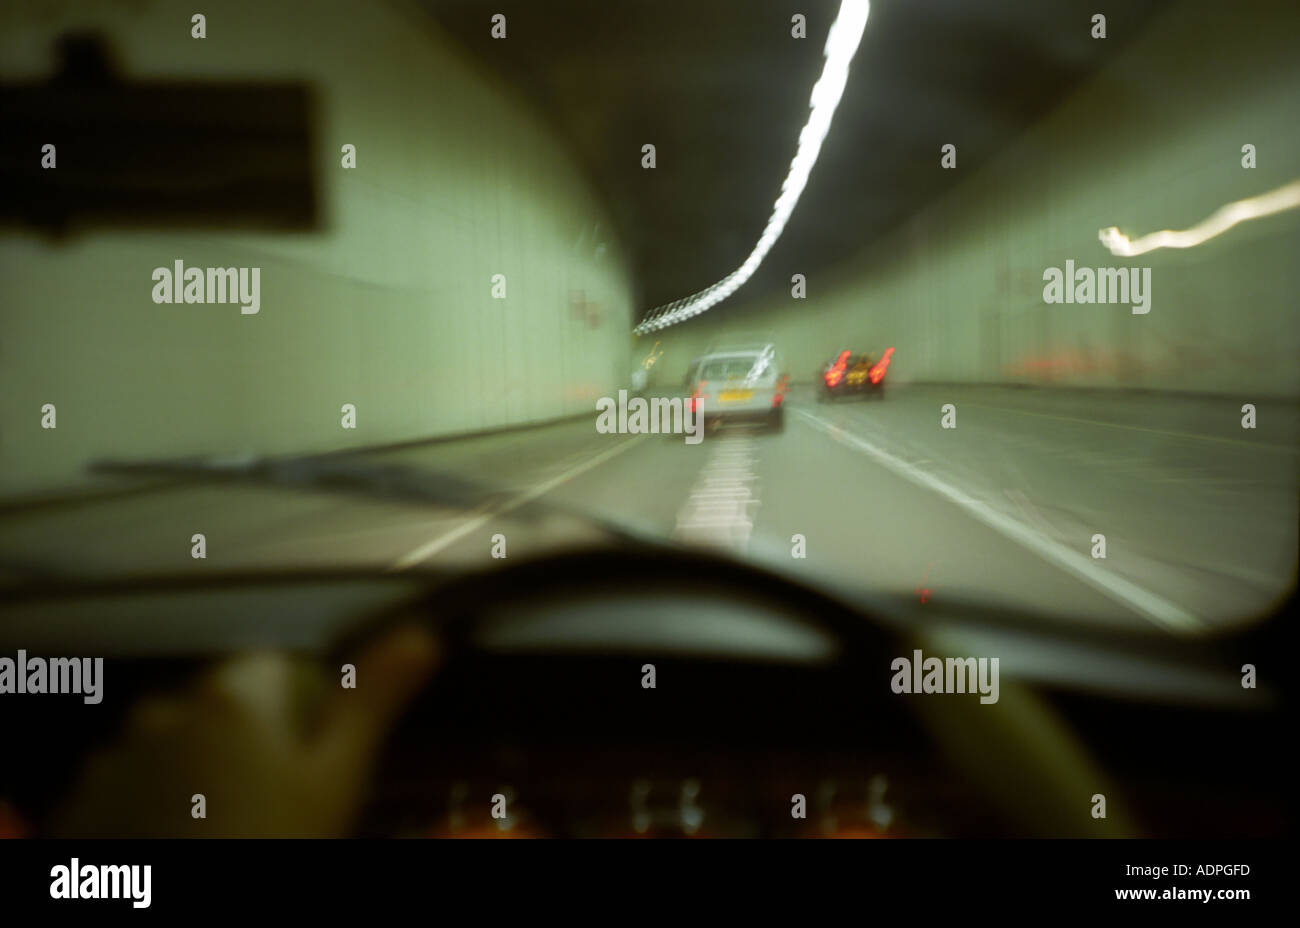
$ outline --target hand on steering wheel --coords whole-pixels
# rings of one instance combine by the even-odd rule
[[[338,677],[316,663],[279,653],[259,653],[233,658],[212,669],[180,695],[144,699],[133,708],[117,741],[89,759],[70,796],[55,812],[50,830],[55,836],[328,837],[348,834],[376,752],[394,719],[433,673],[442,656],[436,640],[427,629],[409,626],[391,630],[355,660],[355,687],[343,688]],[[198,817],[200,794],[205,817]]]

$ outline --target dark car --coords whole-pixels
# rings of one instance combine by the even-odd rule
[[[870,353],[855,354],[848,350],[841,351],[820,373],[821,385],[818,399],[825,401],[846,395],[867,395],[884,398],[884,380],[894,349],[890,346],[878,360]]]

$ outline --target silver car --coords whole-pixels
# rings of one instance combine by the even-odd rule
[[[789,379],[780,367],[780,358],[771,344],[760,347],[717,351],[700,357],[691,365],[694,372],[690,408],[701,412],[706,428],[731,420],[762,420],[775,430],[782,430],[784,423],[784,401]]]

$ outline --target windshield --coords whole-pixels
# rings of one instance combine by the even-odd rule
[[[620,545],[620,532],[725,554],[834,591],[895,597],[925,608],[970,601],[1068,623],[1193,635],[1259,620],[1293,589],[1296,571],[1300,215],[1293,176],[1300,133],[1277,82],[1296,88],[1295,63],[1241,21],[1238,61],[1162,78],[1152,62],[1181,60],[1177,4],[1149,0],[1124,13],[1123,42],[1029,31],[1016,60],[968,38],[937,9],[849,21],[828,42],[838,3],[768,37],[684,42],[683,5],[649,6],[581,31],[593,5],[568,4],[543,31],[490,24],[492,9],[468,2],[328,14],[309,43],[284,11],[231,61],[177,59],[140,10],[46,20],[10,9],[2,49],[8,135],[29,137],[37,153],[16,179],[0,250],[5,285],[0,563],[4,583],[236,569],[465,569],[587,545]],[[889,50],[913,20],[957,57],[941,68]],[[347,78],[334,65],[357,28],[396,45]],[[105,148],[77,116],[87,99],[123,134],[98,161],[77,147]],[[629,66],[650,37],[669,57],[658,77]],[[1114,87],[1142,87],[1143,106],[1112,112]],[[813,82],[847,54],[844,84]],[[1241,84],[1230,104],[1218,90],[1225,71]],[[1243,128],[1270,125],[1269,152]],[[69,140],[42,150],[49,125]],[[1153,135],[1150,107],[1168,116]]]
[[[920,866],[898,842],[873,842],[845,881],[819,870],[770,885],[870,887],[910,901],[1095,902],[1122,886],[1249,901],[1250,875],[1286,873],[1239,845],[1148,855],[1092,838],[1258,839],[1290,836],[1288,625],[1300,552],[1300,4],[1261,0],[945,0],[231,0],[0,2],[0,837],[1080,838],[1097,847],[1086,867],[1038,846]],[[472,871],[498,878],[469,905],[546,901],[518,881],[542,868],[436,861],[368,843],[354,856],[240,841],[227,863],[179,846],[0,841],[0,899],[48,905],[133,890],[144,908],[155,861],[159,905],[269,902],[303,923],[303,905],[412,903],[435,917]],[[602,847],[611,875],[556,863],[562,881],[625,887],[630,869]]]

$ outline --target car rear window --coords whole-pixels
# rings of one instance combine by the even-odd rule
[[[742,379],[748,376],[754,368],[758,357],[736,358],[711,361],[705,363],[701,366],[700,379],[705,381],[712,380]]]

